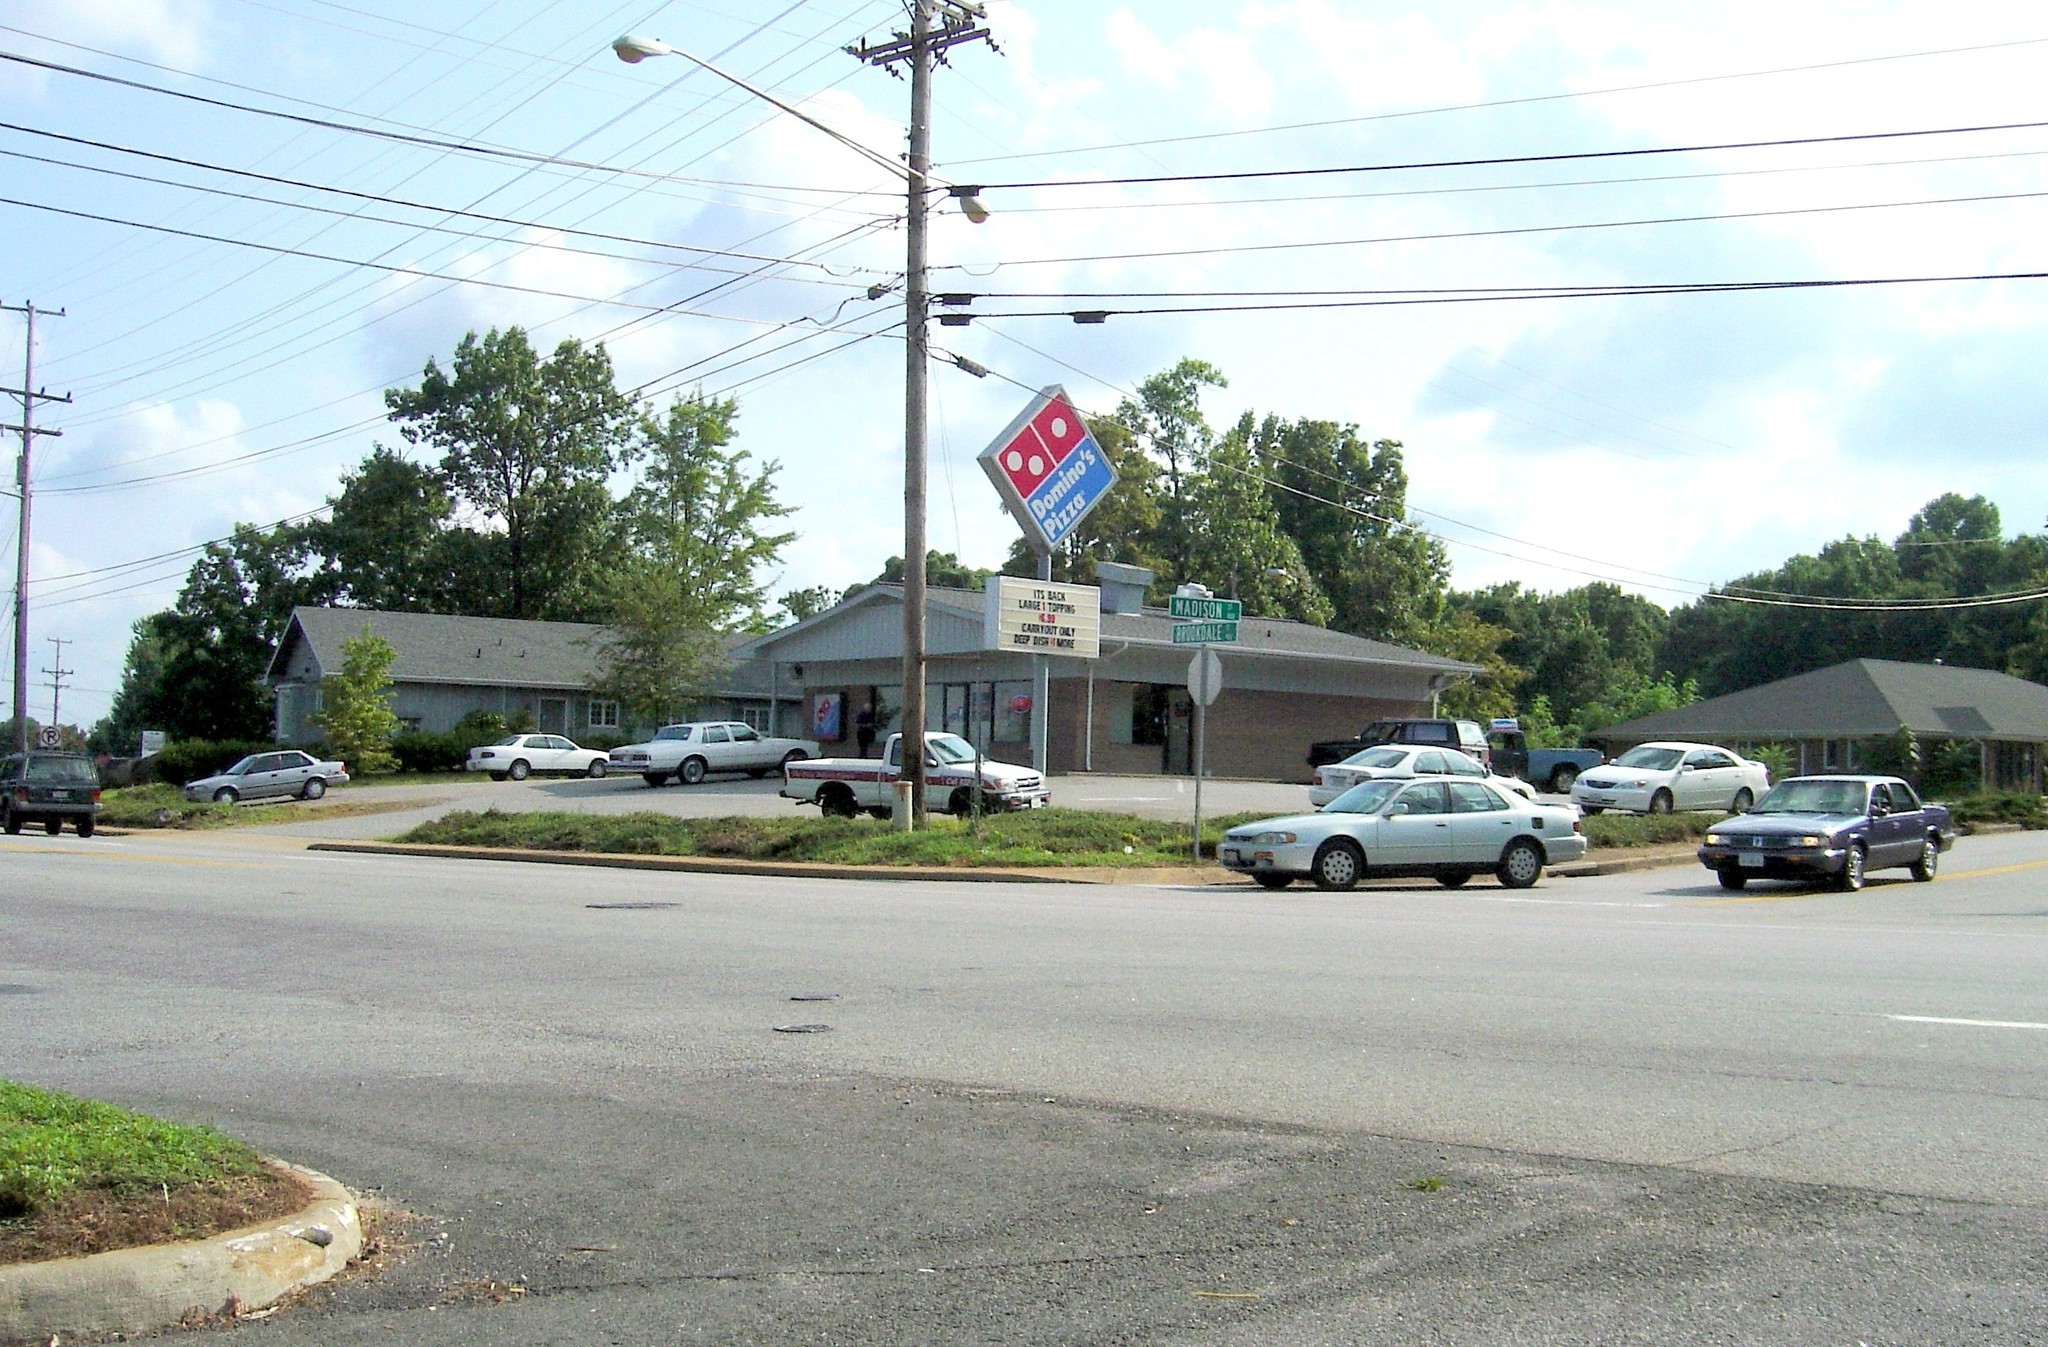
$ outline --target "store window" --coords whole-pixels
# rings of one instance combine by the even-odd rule
[[[1029,741],[1032,709],[1032,689],[1029,681],[1001,681],[994,684],[994,743],[1021,744]]]
[[[1137,685],[1133,690],[1130,743],[1142,745],[1163,745],[1167,742],[1171,689],[1164,685]]]
[[[593,728],[616,729],[619,724],[619,703],[612,700],[592,699],[589,704],[589,726]]]

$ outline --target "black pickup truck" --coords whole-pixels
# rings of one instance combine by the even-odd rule
[[[1312,743],[1307,760],[1311,768],[1338,762],[1365,748],[1385,743],[1422,744],[1459,749],[1484,763],[1489,761],[1489,749],[1485,733],[1475,721],[1437,718],[1390,718],[1372,721],[1356,738]]]

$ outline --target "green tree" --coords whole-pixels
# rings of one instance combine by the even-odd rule
[[[494,615],[565,620],[590,617],[597,606],[611,500],[605,481],[624,461],[637,419],[632,401],[617,389],[606,349],[564,340],[546,360],[539,359],[521,328],[464,336],[445,375],[430,357],[418,388],[387,390],[388,413],[408,442],[439,450],[442,482],[458,503],[503,526],[492,538],[498,592]]]
[[[175,738],[248,739],[269,737],[274,725],[273,699],[264,681],[268,663],[294,606],[319,600],[318,583],[307,576],[307,542],[302,530],[282,529],[265,532],[241,525],[226,544],[209,544],[191,569],[175,606],[153,622],[161,656],[160,674],[153,688],[136,687],[137,713]]]
[[[343,478],[340,494],[330,498],[330,518],[307,525],[308,545],[321,556],[321,577],[330,602],[388,611],[462,612],[473,597],[463,593],[462,541],[456,537],[453,520],[454,503],[438,471],[411,463],[394,450],[378,445],[357,469]]]
[[[1213,442],[1213,433],[1201,410],[1200,400],[1203,389],[1227,387],[1228,381],[1216,367],[1200,359],[1184,358],[1169,370],[1151,376],[1139,386],[1139,398],[1121,403],[1114,417],[1131,435],[1134,443],[1153,458],[1159,469],[1159,533],[1153,549],[1163,564],[1160,581],[1166,590],[1191,577],[1196,540],[1189,492]]]
[[[925,572],[926,583],[930,587],[981,590],[992,571],[969,565],[951,553],[928,550]],[[886,560],[882,573],[869,583],[884,584],[903,584],[905,575],[903,557],[891,556]]]
[[[1183,578],[1207,585],[1212,591],[1242,600],[1248,613],[1281,615],[1322,627],[1329,622],[1333,610],[1294,539],[1282,530],[1255,441],[1257,430],[1252,413],[1246,412],[1232,429],[1214,443],[1186,485],[1185,515],[1192,541]]]
[[[118,756],[135,755],[142,730],[164,728],[153,721],[151,713],[162,690],[166,657],[166,638],[162,626],[167,613],[148,614],[133,624],[120,683],[107,715],[93,727],[90,738],[93,750]]]
[[[321,683],[322,708],[314,718],[325,734],[330,750],[358,775],[390,772],[397,764],[389,746],[399,724],[390,707],[392,683],[390,672],[396,652],[389,642],[375,635],[366,624],[360,634],[342,641],[343,669]]]
[[[796,535],[765,532],[766,526],[792,512],[774,497],[774,462],[754,470],[748,453],[731,447],[737,403],[694,398],[673,403],[663,418],[646,417],[640,422],[638,456],[646,460],[641,480],[629,493],[620,512],[620,555],[603,587],[610,624],[602,654],[602,688],[634,714],[664,719],[704,696],[725,663],[721,635],[762,621],[767,591],[758,576]]]
[[[778,602],[789,622],[800,622],[827,610],[837,604],[841,596],[841,592],[829,586],[820,585],[787,591]]]
[[[1473,678],[1453,683],[1438,697],[1438,710],[1442,715],[1485,721],[1515,714],[1515,690],[1525,675],[1502,655],[1502,648],[1513,635],[1508,629],[1484,623],[1466,611],[1446,608],[1431,620],[1416,627],[1413,634],[1416,647],[1433,654],[1482,666],[1483,672]]]

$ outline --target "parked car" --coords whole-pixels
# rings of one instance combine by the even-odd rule
[[[471,748],[464,763],[465,770],[488,772],[494,780],[523,780],[532,773],[565,773],[600,778],[607,774],[609,758],[605,750],[586,749],[559,735],[529,733],[511,735],[493,744]]]
[[[1270,889],[1281,889],[1300,877],[1312,879],[1320,889],[1344,892],[1366,877],[1429,875],[1447,887],[1457,887],[1481,871],[1491,871],[1506,888],[1526,888],[1538,882],[1546,865],[1578,859],[1588,848],[1577,811],[1567,806],[1527,801],[1478,779],[1378,779],[1361,783],[1316,813],[1267,819],[1227,830],[1218,849],[1219,864]]]
[[[92,760],[82,754],[41,750],[32,750],[0,760],[0,825],[7,834],[19,834],[25,822],[40,822],[48,834],[56,836],[67,819],[80,837],[90,837],[94,833],[101,783]]]
[[[1529,783],[1510,778],[1493,777],[1483,763],[1458,750],[1412,745],[1384,744],[1355,753],[1341,762],[1315,769],[1309,791],[1310,804],[1323,807],[1363,780],[1390,778],[1412,778],[1422,776],[1450,776],[1490,780],[1495,786],[1533,800],[1536,791]]]
[[[1867,871],[1904,865],[1917,882],[1934,880],[1941,853],[1953,847],[1956,833],[1947,807],[1922,802],[1910,784],[1894,776],[1826,775],[1786,779],[1766,793],[1749,812],[1710,829],[1697,853],[1702,864],[1716,872],[1723,888],[1739,890],[1752,878],[1829,880],[1845,892],[1862,889]]]
[[[1770,784],[1767,766],[1716,746],[1684,742],[1650,742],[1628,750],[1612,762],[1582,773],[1571,788],[1572,799],[1586,814],[1597,814],[1607,809],[1652,814],[1702,810],[1742,813],[1767,791]]]
[[[1308,762],[1311,768],[1337,762],[1364,748],[1384,743],[1409,743],[1457,749],[1482,762],[1488,762],[1490,751],[1485,733],[1475,721],[1437,718],[1391,718],[1372,721],[1353,739],[1316,742],[1309,747]]]
[[[793,762],[818,757],[820,747],[818,741],[764,736],[742,722],[693,722],[663,726],[650,741],[612,749],[609,758],[612,770],[638,772],[650,786],[659,786],[671,778],[693,786],[711,772],[743,771],[758,779]]]
[[[976,811],[998,812],[1046,807],[1052,798],[1042,775],[1034,769],[979,757],[973,744],[951,733],[929,732],[924,737],[925,759],[924,793],[927,811],[942,811],[965,817]],[[890,734],[880,758],[829,758],[793,761],[785,766],[781,795],[803,804],[817,804],[824,816],[850,818],[863,811],[878,819],[892,816],[902,767],[900,734]]]
[[[280,750],[246,756],[224,772],[185,783],[182,789],[185,800],[233,804],[245,800],[287,797],[318,800],[329,786],[345,785],[350,778],[342,762],[318,760],[300,750]]]
[[[1606,763],[1605,755],[1596,748],[1530,748],[1516,718],[1496,718],[1488,725],[1488,739],[1491,750],[1489,765],[1500,774],[1537,784],[1554,794],[1568,794],[1578,777],[1585,771]]]

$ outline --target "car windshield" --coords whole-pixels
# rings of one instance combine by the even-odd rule
[[[524,736],[518,735],[512,735],[495,742],[494,747],[512,747],[521,745]]]
[[[1386,746],[1379,746],[1360,751],[1345,759],[1341,765],[1375,768],[1385,768],[1399,766],[1408,758],[1410,750]]]
[[[25,778],[28,782],[44,784],[91,782],[95,779],[94,769],[88,760],[80,758],[40,758],[31,756],[26,767]]]
[[[1683,756],[1683,750],[1645,746],[1632,749],[1615,759],[1614,766],[1652,770],[1669,770],[1676,767]]]
[[[1866,790],[1862,783],[1848,781],[1806,780],[1794,779],[1775,786],[1752,808],[1751,813],[1768,814],[1806,813],[1858,815],[1863,812]]]
[[[1402,779],[1367,781],[1353,787],[1334,799],[1319,812],[1354,814],[1376,813],[1393,794],[1409,784]]]
[[[251,755],[240,760],[226,770],[220,775],[238,775],[245,774],[251,770],[256,762],[259,755]]]
[[[926,735],[925,743],[928,753],[942,763],[955,764],[973,761],[976,755],[972,745],[960,737],[949,734]]]
[[[689,740],[692,736],[694,727],[689,725],[663,726],[654,736],[655,741],[674,740]]]

